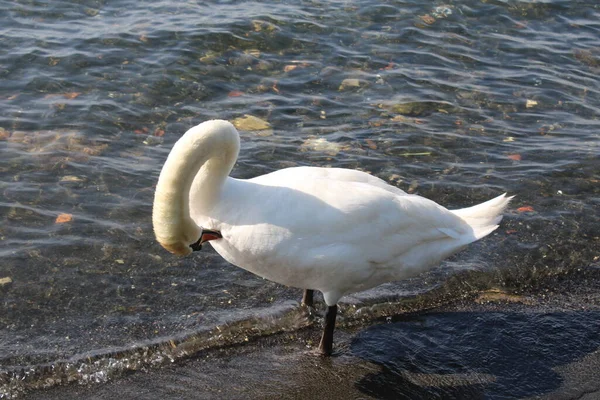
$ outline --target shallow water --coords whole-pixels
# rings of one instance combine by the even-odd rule
[[[227,264],[210,250],[183,260],[167,254],[153,240],[150,217],[153,187],[170,147],[190,127],[208,118],[236,119],[248,113],[271,123],[272,131],[242,131],[242,152],[233,174],[243,179],[288,166],[305,165],[363,168],[409,192],[421,194],[451,208],[471,205],[504,192],[518,195],[499,230],[423,277],[347,297],[347,319],[368,322],[381,315],[394,315],[406,306],[385,306],[386,301],[419,298],[409,308],[423,309],[490,286],[530,287],[541,277],[598,263],[599,189],[600,175],[598,137],[600,49],[600,11],[593,1],[473,1],[426,4],[419,2],[299,2],[141,3],[123,0],[109,4],[101,1],[0,2],[5,17],[0,27],[0,221],[0,271],[2,308],[0,323],[1,396],[72,380],[102,381],[125,370],[161,363],[181,355],[169,350],[171,342],[192,342],[190,352],[250,336],[306,326],[310,321],[295,308],[301,291],[270,283]],[[111,365],[109,354],[138,354],[133,365]],[[228,339],[214,329],[225,323],[237,332]]]
[[[199,352],[194,357],[114,379],[102,385],[76,385],[60,386],[30,394],[30,398],[48,400],[70,398],[102,399],[119,397],[123,398],[174,399],[200,396],[205,399],[299,399],[327,397],[337,399],[509,399],[520,398],[544,400],[596,399],[600,393],[598,374],[600,334],[598,327],[600,304],[600,268],[588,268],[563,276],[540,278],[536,288],[494,301],[489,290],[475,298],[468,298],[427,311],[419,311],[379,320],[377,324],[367,328],[359,324],[352,328],[345,327],[336,331],[337,346],[333,357],[325,359],[316,356],[310,345],[317,337],[319,328],[296,330],[251,340],[242,346],[228,346]]]

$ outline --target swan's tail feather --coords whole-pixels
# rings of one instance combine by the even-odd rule
[[[469,224],[472,228],[476,240],[481,238],[489,234],[498,228],[499,224],[502,219],[503,213],[510,201],[515,196],[506,196],[505,192],[504,194],[483,203],[470,207],[457,210],[452,210],[451,212],[458,216]]]

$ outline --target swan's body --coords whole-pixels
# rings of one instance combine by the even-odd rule
[[[237,158],[239,147],[239,134],[228,121],[207,121],[191,129],[176,143],[163,168],[156,191],[153,214],[153,224],[158,241],[171,252],[184,255],[191,252],[190,245],[200,238],[200,227],[220,231],[222,238],[211,242],[215,250],[229,262],[267,279],[290,286],[321,291],[328,306],[333,307],[343,295],[371,288],[385,282],[399,280],[424,272],[455,252],[495,230],[510,199],[504,195],[470,208],[451,211],[423,197],[408,194],[366,173],[347,169],[302,167],[284,169],[248,180],[235,179],[228,176]]]

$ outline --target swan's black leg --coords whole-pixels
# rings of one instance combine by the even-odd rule
[[[328,307],[325,316],[325,322],[324,326],[323,333],[319,346],[319,350],[322,355],[326,356],[330,356],[332,352],[333,342],[333,335],[335,326],[337,311],[337,305]]]
[[[314,291],[310,289],[305,289],[304,292],[302,300],[302,304],[309,307],[313,307],[314,303],[313,302],[313,297]]]

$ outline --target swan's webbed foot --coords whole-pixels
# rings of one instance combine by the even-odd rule
[[[325,319],[323,332],[321,340],[319,346],[319,352],[324,356],[329,356],[332,354],[333,344],[333,335],[335,327],[336,318],[337,312],[337,305],[328,307],[325,315]]]

